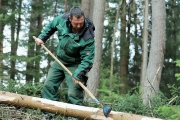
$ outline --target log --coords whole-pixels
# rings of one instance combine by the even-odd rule
[[[163,119],[149,117],[137,115],[135,114],[126,113],[114,111],[111,111],[110,115],[106,118],[103,114],[103,112],[101,108],[88,107],[84,106],[75,105],[66,103],[49,100],[41,98],[24,95],[13,93],[8,92],[4,91],[0,91],[0,103],[13,105],[16,106],[24,107],[28,108],[37,109],[52,113],[59,114],[63,116],[67,116],[79,118],[89,120],[161,120]]]

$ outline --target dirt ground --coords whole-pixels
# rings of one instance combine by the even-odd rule
[[[42,120],[41,116],[37,114],[38,115],[34,115],[34,113],[30,114],[27,113],[27,109],[26,111],[25,109],[16,107],[9,105],[0,104],[0,120]]]

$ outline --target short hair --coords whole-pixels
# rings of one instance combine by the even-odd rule
[[[77,18],[81,18],[79,17],[84,16],[84,12],[81,7],[77,6],[75,6],[71,8],[70,11],[70,17],[72,18],[74,16]]]

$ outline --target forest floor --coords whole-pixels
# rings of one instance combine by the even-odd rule
[[[43,118],[42,112],[40,110],[32,109],[21,107],[17,107],[12,105],[2,104],[0,102],[0,120],[66,120],[70,117],[67,117],[59,115],[55,116],[55,118],[44,118],[45,116]]]
[[[42,120],[42,117],[40,115],[36,114],[30,114],[26,112],[23,111],[27,111],[25,109],[12,106],[8,105],[0,104],[0,120]]]

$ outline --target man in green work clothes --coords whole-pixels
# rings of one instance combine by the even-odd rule
[[[77,84],[79,80],[80,81],[84,84],[86,84],[88,78],[86,75],[87,71],[88,73],[92,67],[94,59],[94,53],[95,49],[94,40],[94,32],[95,28],[93,22],[89,19],[84,16],[84,12],[83,11],[80,7],[76,6],[72,8],[71,7],[70,13],[63,14],[58,16],[51,21],[43,30],[36,40],[36,44],[40,46],[40,45],[45,43],[49,37],[55,33],[57,30],[57,33],[59,41],[56,52],[56,56],[73,74],[71,77],[55,60],[54,62],[51,66],[48,72],[48,75],[43,87],[42,92],[42,97],[48,99],[56,101],[58,101],[57,92],[60,85],[63,81],[65,78],[68,89],[68,102],[74,104],[78,105],[82,105],[83,101],[83,90],[79,84]]]

